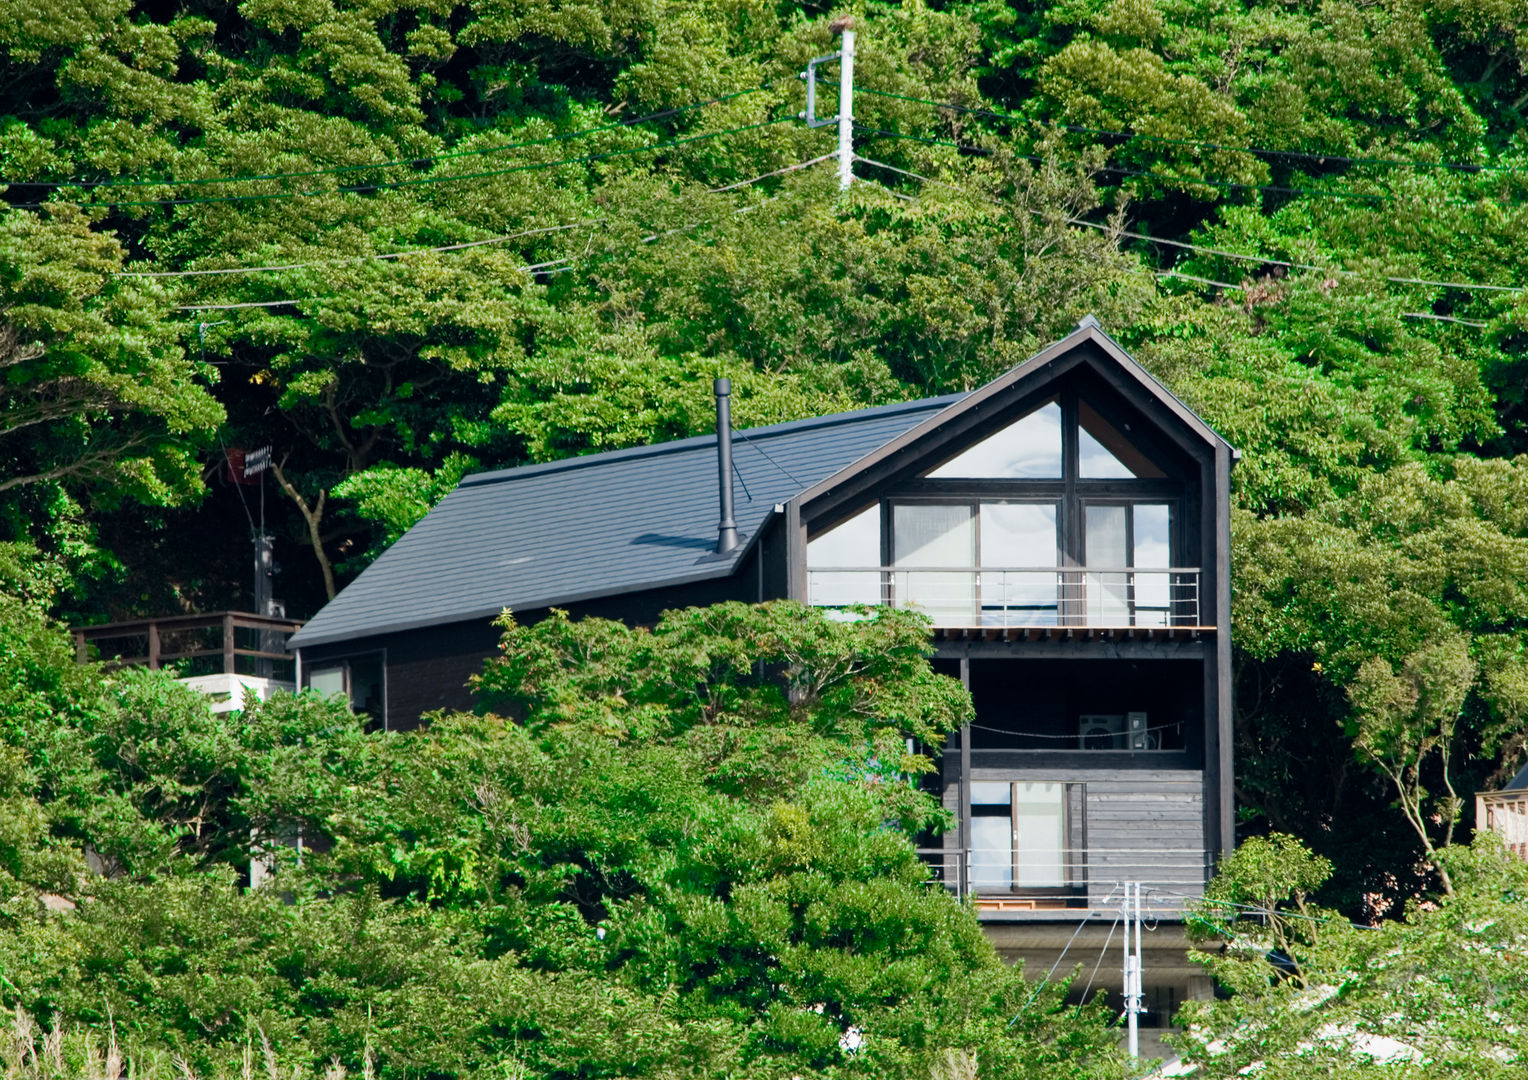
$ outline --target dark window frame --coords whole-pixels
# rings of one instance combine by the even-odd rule
[[[344,688],[343,692],[352,711],[357,711],[358,706],[354,699],[354,688],[352,682],[352,663],[361,660],[376,660],[379,672],[379,686],[380,716],[367,713],[371,728],[383,731],[390,730],[388,720],[388,675],[387,650],[383,648],[356,651],[309,661],[303,664],[301,689],[305,690],[311,688],[311,680],[314,673],[337,668],[343,671]]]

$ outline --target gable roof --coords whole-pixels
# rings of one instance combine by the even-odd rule
[[[505,608],[528,610],[646,589],[728,576],[734,572],[774,508],[960,399],[952,395],[735,432],[736,518],[745,542],[725,556],[714,555],[719,514],[716,437],[710,435],[469,476],[300,630],[288,644],[301,648],[366,636],[497,616]]]
[[[994,380],[960,398],[946,410],[923,419],[865,457],[855,461],[803,491],[799,496],[803,503],[828,492],[877,462],[935,433],[955,415],[980,408],[993,399],[1026,392],[1027,384],[1048,382],[1064,373],[1054,369],[1065,359],[1084,356],[1077,348],[1087,343],[1096,346],[1110,362],[1106,369],[1146,393],[1168,411],[1194,438],[1213,448],[1224,448],[1234,461],[1240,454],[1171,391],[1133,359],[1102,328],[1094,316],[1088,315],[1066,336]]]
[[[891,454],[907,449],[961,413],[1059,374],[1058,367],[1083,344],[1101,349],[1110,376],[1134,384],[1166,409],[1196,440],[1235,453],[1223,439],[1139,365],[1088,316],[1074,332],[987,385],[974,391],[735,432],[736,518],[745,543],[722,557],[714,554],[718,506],[716,436],[706,436],[469,476],[300,630],[288,644],[300,648],[405,630],[496,617],[503,609],[528,610],[732,575],[777,505],[820,495]]]

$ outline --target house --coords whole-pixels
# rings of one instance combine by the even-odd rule
[[[974,904],[1000,950],[1046,968],[1070,947],[1068,967],[1107,947],[1126,881],[1139,881],[1156,929],[1146,940],[1147,1007],[1164,1016],[1206,985],[1184,956],[1181,911],[1202,889],[1216,856],[1233,846],[1228,483],[1235,450],[1138,365],[1089,316],[1068,336],[978,391],[731,433],[725,380],[718,380],[718,435],[470,476],[291,639],[302,684],[345,694],[388,727],[410,727],[429,709],[468,707],[467,680],[496,649],[492,619],[507,607],[528,621],[553,608],[643,624],[670,607],[791,597],[824,607],[876,602],[919,606],[934,622],[935,666],[970,687],[977,719],[945,748],[937,789],[960,824],[922,852],[939,878]],[[1121,985],[1112,959],[1096,985]]]
[[[1500,836],[1509,850],[1521,858],[1528,859],[1528,765],[1524,765],[1500,790],[1477,792],[1475,824],[1476,830],[1493,832]]]

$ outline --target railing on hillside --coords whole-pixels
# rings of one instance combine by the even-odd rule
[[[1214,857],[1203,849],[1081,848],[1030,850],[1016,855],[1012,848],[929,848],[917,848],[918,856],[930,870],[930,882],[941,885],[962,899],[968,898],[979,911],[996,912],[1065,910],[1106,911],[1118,906],[1124,881],[1141,882],[1143,902],[1153,913],[1177,918],[1199,899],[1214,870]]]
[[[144,666],[154,669],[177,664],[186,675],[221,673],[289,677],[294,658],[286,649],[286,640],[303,625],[300,621],[233,611],[192,614],[72,628],[79,660],[88,661],[93,646],[102,661],[112,666]]]
[[[814,567],[807,570],[808,602],[814,606],[841,607],[858,604],[898,606],[920,609],[939,627],[1079,627],[1114,628],[1200,626],[1200,568],[1082,567],[882,567]]]
[[[1517,789],[1476,793],[1476,829],[1493,832],[1501,837],[1507,848],[1519,857],[1528,860],[1528,790]]]

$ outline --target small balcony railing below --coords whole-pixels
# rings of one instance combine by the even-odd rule
[[[218,673],[241,674],[290,679],[294,658],[286,649],[286,640],[304,624],[299,621],[244,612],[226,611],[148,619],[72,628],[79,661],[89,660],[93,649],[104,663],[114,667],[145,666],[154,669],[173,665],[188,676]]]
[[[1201,626],[1200,568],[1086,567],[835,567],[807,569],[808,603],[815,606],[888,605],[922,610],[939,627],[1076,627],[1113,628]]]
[[[1215,861],[1211,853],[1199,848],[1063,848],[1017,852],[1011,848],[917,848],[917,854],[929,870],[931,884],[941,885],[961,899],[969,899],[980,912],[1071,910],[1105,911],[1119,905],[1124,882],[1140,882],[1145,904],[1157,914],[1179,917],[1203,897],[1205,886],[1213,875]]]
[[[1480,793],[1476,794],[1476,830],[1493,832],[1500,836],[1507,848],[1519,857],[1528,860],[1528,790],[1516,789]]]

